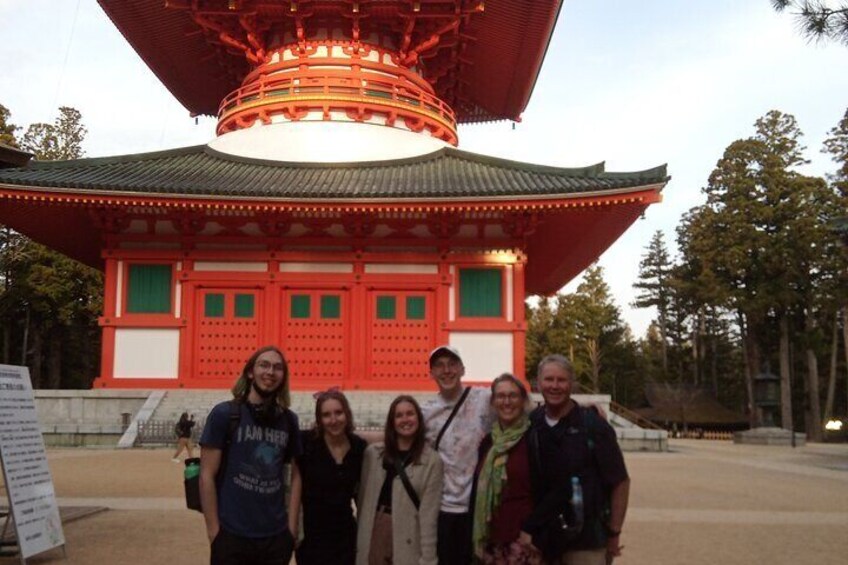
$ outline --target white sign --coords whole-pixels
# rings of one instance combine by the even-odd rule
[[[24,367],[0,365],[0,452],[5,482],[17,534],[21,557],[25,558],[65,544],[60,517],[37,414],[28,369]]]

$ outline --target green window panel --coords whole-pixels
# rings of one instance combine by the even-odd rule
[[[234,304],[234,313],[236,318],[253,318],[255,309],[255,296],[252,294],[236,294]]]
[[[425,319],[425,297],[417,296],[410,296],[406,298],[406,319],[411,320],[421,320]]]
[[[494,268],[469,268],[460,270],[460,317],[502,317],[502,270]]]
[[[393,296],[377,296],[377,319],[390,320],[396,318],[396,298]]]
[[[204,317],[217,318],[224,316],[224,294],[205,294],[204,303]]]
[[[310,317],[311,305],[310,295],[292,295],[290,300],[291,312],[291,318],[303,319]]]
[[[322,295],[320,299],[320,315],[322,319],[336,319],[340,318],[340,313],[341,305],[340,296],[336,295]]]
[[[171,292],[172,270],[171,265],[131,264],[128,270],[127,313],[171,313]]]

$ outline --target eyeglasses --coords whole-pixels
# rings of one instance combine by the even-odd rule
[[[256,367],[263,371],[272,370],[275,372],[285,372],[285,367],[283,363],[274,364],[268,361],[263,361],[256,362]]]
[[[494,399],[501,402],[506,401],[515,401],[521,399],[521,394],[517,392],[512,392],[508,393],[497,393],[494,395]]]

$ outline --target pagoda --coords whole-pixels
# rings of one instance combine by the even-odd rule
[[[217,388],[230,386],[247,356],[260,345],[276,343],[288,354],[294,389],[308,390],[337,385],[347,389],[406,390],[430,388],[426,355],[436,344],[449,343],[460,349],[472,380],[487,381],[506,370],[524,376],[525,296],[554,293],[600,256],[659,196],[668,179],[664,166],[638,172],[609,173],[602,164],[569,169],[519,163],[458,150],[457,124],[520,118],[529,100],[562,4],[559,0],[177,0],[100,0],[101,7],[160,80],[193,115],[218,115],[217,137],[207,145],[142,154],[29,164],[0,170],[0,222],[105,273],[101,372],[94,386],[116,388]]]

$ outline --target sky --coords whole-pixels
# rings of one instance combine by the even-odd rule
[[[810,163],[800,172],[819,176],[835,170],[835,164],[820,152],[823,140],[848,109],[848,46],[810,43],[800,35],[791,14],[773,12],[770,0],[566,0],[529,104],[520,123],[503,122],[460,127],[460,149],[550,166],[579,167],[604,161],[608,171],[638,171],[666,163],[672,179],[663,191],[663,202],[652,206],[599,260],[618,306],[636,336],[641,337],[655,314],[649,309],[632,309],[639,262],[653,233],[660,229],[673,252],[676,229],[682,214],[705,201],[701,190],[724,149],[735,140],[752,136],[756,119],[773,109],[794,115],[803,133]],[[0,102],[12,112],[12,122],[24,127],[33,122],[52,122],[60,105],[77,107],[89,132],[83,148],[92,157],[152,151],[206,143],[214,137],[214,119],[192,117],[158,81],[93,0],[0,0]],[[573,292],[579,278],[564,289]]]

